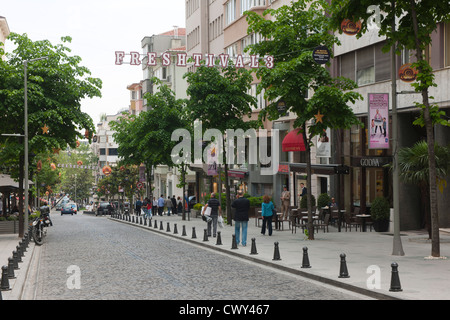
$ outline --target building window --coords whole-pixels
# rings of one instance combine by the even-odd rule
[[[340,74],[341,76],[349,79],[355,81],[355,52],[350,52],[340,56]]]
[[[229,24],[233,22],[236,18],[236,0],[229,0],[226,6],[227,14],[227,24]]]
[[[100,155],[106,155],[106,149],[105,148],[101,148],[99,149]]]
[[[356,66],[356,81],[358,86],[363,85],[370,84],[375,82],[374,58],[374,51],[372,46],[361,49],[356,52],[357,61]]]
[[[118,149],[116,148],[109,148],[108,150],[108,154],[111,156],[117,156],[118,154]]]

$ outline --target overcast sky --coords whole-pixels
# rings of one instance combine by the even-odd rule
[[[71,55],[79,55],[82,59],[81,64],[89,69],[94,77],[99,78],[103,81],[102,98],[86,99],[82,101],[82,111],[87,112],[97,125],[102,113],[115,114],[120,110],[129,106],[130,102],[130,97],[127,85],[141,81],[143,76],[141,66],[133,66],[126,64],[115,66],[115,51],[136,51],[142,53],[141,41],[144,37],[172,30],[174,26],[185,27],[185,0],[129,0],[125,1],[109,0],[79,0],[75,1],[59,0],[1,0],[0,9],[0,15],[6,18],[10,31],[21,34],[26,33],[32,41],[47,39],[53,44],[60,43],[61,36],[72,36],[72,44],[65,44],[72,49]],[[12,47],[6,41],[6,51]]]

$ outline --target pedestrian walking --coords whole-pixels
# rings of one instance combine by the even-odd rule
[[[266,225],[267,227],[269,236],[273,235],[272,234],[272,219],[275,209],[274,205],[269,196],[268,195],[264,195],[263,197],[262,210],[263,223],[261,231],[261,232],[264,236],[266,231]]]
[[[171,199],[172,203],[172,213],[174,214],[178,214],[177,209],[177,202],[174,194]]]
[[[232,202],[231,207],[235,208],[234,221],[235,219],[235,234],[236,244],[239,245],[240,241],[240,232],[242,228],[242,246],[246,246],[247,240],[247,232],[249,217],[250,202],[247,198],[243,197],[243,193],[240,189],[237,193],[237,199]]]
[[[157,215],[158,213],[158,202],[156,198],[157,197],[153,197],[152,210],[152,214]]]
[[[211,237],[211,230],[214,238],[215,236],[216,238],[217,230],[217,226],[218,216],[222,214],[222,210],[220,206],[220,203],[218,199],[216,199],[216,194],[213,192],[211,196],[206,205],[205,205],[203,210],[204,210],[208,207],[212,208],[211,209],[211,213],[210,215],[211,219],[207,224],[207,235]]]
[[[172,203],[170,196],[168,196],[168,197],[165,201],[165,205],[167,208],[167,215],[170,216],[171,214],[173,204]]]
[[[178,196],[177,201],[177,208],[178,214],[182,214],[183,212],[183,204],[180,196]]]
[[[283,191],[281,196],[282,212],[282,219],[287,221],[288,217],[290,201],[290,192],[288,191],[286,186],[284,186]]]
[[[142,203],[140,199],[141,198],[138,198],[135,204],[135,213],[139,216],[140,214]]]
[[[152,201],[149,199],[147,199],[147,218],[150,219],[151,219],[152,215]]]
[[[161,216],[164,214],[164,199],[162,193],[160,197],[158,200],[158,215]]]
[[[141,208],[144,214],[144,216],[147,216],[148,212],[147,211],[148,198],[144,198],[144,200],[143,200]]]

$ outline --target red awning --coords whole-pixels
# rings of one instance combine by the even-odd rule
[[[305,144],[304,145],[303,135],[300,128],[298,128],[288,133],[283,140],[282,145],[282,150],[283,152],[296,151],[306,151]]]

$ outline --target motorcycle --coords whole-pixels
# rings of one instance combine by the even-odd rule
[[[32,231],[31,233],[34,240],[37,245],[41,245],[43,244],[43,240],[46,235],[47,231],[46,227],[52,226],[52,222],[50,218],[50,211],[48,206],[44,206],[40,208],[40,213],[41,211],[40,217],[37,217],[32,223]]]

